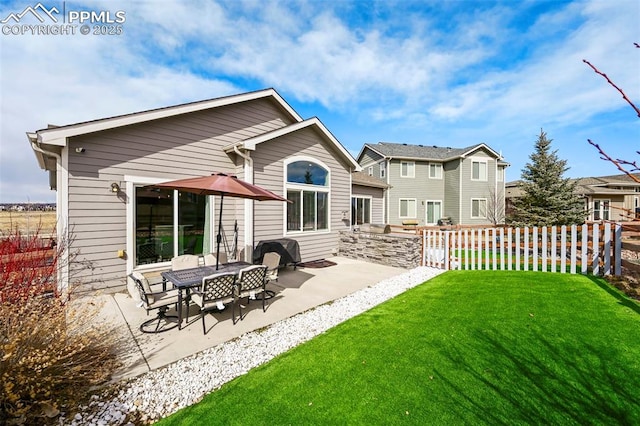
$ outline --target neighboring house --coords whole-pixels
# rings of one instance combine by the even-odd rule
[[[596,177],[591,177],[572,179],[577,181],[576,192],[584,199],[585,221],[628,221],[640,217],[640,183],[635,181],[629,176],[624,174]],[[513,198],[521,196],[522,191],[519,187],[521,180],[506,183],[506,191],[507,213],[511,211],[513,203]],[[640,172],[633,175],[640,179]]]
[[[385,193],[391,186],[380,179],[360,171],[352,173],[351,222],[352,225],[372,224],[386,224],[384,210],[384,201]]]
[[[504,182],[505,170],[508,165],[499,153],[483,143],[463,148],[456,148],[380,142],[376,144],[365,144],[357,158],[365,174],[381,179],[391,187],[385,192],[384,209],[384,218],[386,223],[398,225],[413,223],[420,225],[428,225],[437,224],[441,218],[450,218],[453,224],[479,225],[492,223],[494,217],[504,217]]]
[[[174,191],[149,189],[148,185],[176,179],[226,171],[287,198],[293,202],[258,202],[228,197],[224,201],[223,226],[228,241],[232,241],[235,222],[238,226],[238,251],[243,259],[251,261],[253,248],[259,241],[286,237],[298,240],[303,261],[328,257],[337,248],[339,231],[351,229],[344,217],[351,207],[351,173],[360,169],[358,163],[317,118],[302,119],[274,89],[259,91],[39,130],[27,135],[41,168],[50,172],[51,187],[57,191],[58,238],[70,242],[70,253],[75,253],[74,262],[62,271],[62,286],[73,280],[84,284],[84,288],[123,288],[128,274],[135,270],[154,271],[167,268],[173,256],[185,253],[199,254],[214,251],[218,209],[218,198]],[[91,270],[85,267],[84,262],[91,263]]]

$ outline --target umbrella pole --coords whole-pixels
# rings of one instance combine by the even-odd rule
[[[218,270],[219,266],[219,254],[221,239],[222,214],[223,208],[223,202],[224,196],[225,195],[221,194],[220,207],[219,219],[217,236],[216,239],[217,243],[216,254],[216,270]]]

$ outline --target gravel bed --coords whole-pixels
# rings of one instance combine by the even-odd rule
[[[390,278],[337,300],[317,307],[276,323],[263,329],[247,333],[237,338],[178,361],[172,364],[119,384],[115,396],[107,397],[108,393],[93,396],[89,405],[80,407],[80,412],[72,418],[60,418],[60,425],[131,425],[130,419],[136,419],[145,424],[167,416],[184,407],[197,403],[208,393],[237,377],[346,320],[363,312],[443,272],[439,268],[419,267]]]

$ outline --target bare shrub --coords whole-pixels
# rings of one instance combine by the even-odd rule
[[[101,306],[94,303],[77,303],[71,301],[74,289],[58,290],[57,277],[61,267],[73,257],[65,253],[68,245],[63,242],[42,244],[42,239],[37,235],[25,238],[16,231],[8,235],[2,235],[0,243],[0,424],[45,424],[58,415],[61,409],[70,410],[87,398],[93,388],[109,380],[117,365],[115,351],[118,346],[117,334],[106,325],[97,323],[94,319]]]

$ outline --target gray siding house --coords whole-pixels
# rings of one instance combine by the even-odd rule
[[[640,173],[634,173],[630,175],[622,174],[571,179],[577,183],[576,194],[583,198],[585,210],[585,221],[593,222],[606,221],[624,222],[640,219]],[[507,215],[512,214],[514,199],[523,196],[523,191],[521,187],[522,180],[505,183]]]
[[[384,213],[387,223],[397,225],[416,223],[420,225],[436,225],[440,219],[446,217],[450,218],[454,224],[477,225],[489,224],[504,216],[504,182],[505,170],[508,165],[499,153],[482,143],[464,148],[455,148],[380,142],[376,144],[365,144],[357,158],[365,174],[381,179],[390,186],[384,197]]]
[[[185,253],[204,254],[214,251],[219,201],[215,197],[149,188],[154,184],[177,179],[224,172],[288,198],[291,202],[261,202],[225,197],[222,220],[228,246],[239,258],[251,261],[253,248],[261,240],[291,238],[299,242],[303,262],[328,257],[338,245],[338,231],[350,228],[342,213],[350,210],[352,172],[360,170],[358,163],[317,118],[303,120],[274,89],[236,95],[62,126],[53,126],[27,134],[41,168],[50,172],[50,186],[57,191],[58,239],[69,243],[73,261],[62,269],[61,284],[81,284],[83,290],[124,288],[128,274],[135,270],[154,271],[169,268],[171,257]],[[233,235],[237,223],[237,245]]]
[[[382,224],[386,223],[384,204],[385,194],[390,186],[380,179],[369,175],[361,171],[352,173],[351,220],[351,225],[354,226],[366,224]]]

